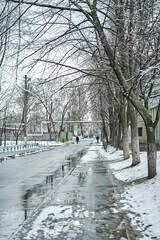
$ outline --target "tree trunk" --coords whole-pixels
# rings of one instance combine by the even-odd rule
[[[149,123],[146,124],[147,138],[147,152],[148,168],[148,178],[150,179],[154,177],[155,175],[156,177],[156,150],[155,133],[155,127],[151,126],[153,125]]]
[[[102,116],[102,127],[105,139],[105,140],[107,143],[108,145],[108,136],[106,127],[104,118]]]
[[[84,135],[83,130],[83,125],[84,124],[80,123],[81,133],[82,137]]]
[[[5,129],[4,138],[4,146],[6,146],[6,131]]]
[[[133,125],[132,127],[132,122],[131,124],[131,140],[132,156],[132,166],[135,166],[140,163],[140,159],[139,148],[139,141],[137,127],[136,129]]]
[[[132,166],[134,166],[140,163],[139,145],[138,129],[137,120],[137,113],[136,113],[134,108],[131,104],[131,103],[128,104],[129,108],[129,113],[131,124],[131,140],[132,156]]]
[[[104,111],[103,104],[102,94],[100,91],[100,113],[102,121],[102,129],[105,139],[105,140],[108,145],[108,136],[106,128],[105,119]]]
[[[116,149],[121,149],[121,144],[122,146],[121,141],[121,129],[122,123],[121,119],[121,115],[120,113],[117,120],[118,122],[117,136],[117,140],[115,141],[117,141],[116,145]]]
[[[112,144],[113,146],[114,144],[114,126],[113,121],[114,117],[112,116],[114,116],[113,112],[113,108],[109,108],[109,121],[110,135],[110,141]]]
[[[0,146],[2,146],[2,140],[3,130],[1,128],[0,133]]]
[[[19,137],[17,133],[16,138],[16,145],[18,145],[18,137]]]
[[[47,127],[49,136],[49,140],[51,140],[51,126],[50,121],[48,124],[47,122]]]
[[[123,128],[123,153],[124,159],[128,159],[129,157],[129,151],[128,136],[128,130],[127,125],[124,125]]]
[[[122,127],[122,131],[123,135],[122,139],[123,143],[123,153],[124,159],[128,159],[129,157],[129,150],[128,135],[128,129],[127,118],[126,105],[126,101],[123,97],[123,108],[121,109],[121,113]]]

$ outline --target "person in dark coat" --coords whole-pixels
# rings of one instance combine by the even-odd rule
[[[99,136],[96,137],[97,143],[99,143]]]
[[[76,141],[78,145],[79,139],[79,138],[80,137],[76,136]]]

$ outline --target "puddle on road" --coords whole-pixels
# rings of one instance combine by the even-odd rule
[[[22,198],[24,210],[24,220],[26,220],[31,213],[43,200],[47,195],[56,185],[62,179],[66,173],[68,171],[66,166],[61,166],[51,174],[46,176],[44,181],[40,184],[36,184],[33,188],[26,190],[26,192],[23,196]],[[38,177],[37,175],[36,178]]]
[[[45,181],[40,184],[36,184],[33,188],[26,190],[26,192],[23,196],[22,198],[24,210],[24,220],[25,220],[29,217],[32,212],[43,200],[52,189],[60,182],[69,171],[77,165],[77,163],[82,155],[82,153],[81,153],[77,155],[79,156],[75,156],[69,159],[67,159],[67,163],[60,166],[53,172],[45,177]],[[38,177],[39,176],[36,176],[36,180]]]
[[[9,238],[23,223],[26,220],[45,198],[49,193],[63,178],[66,174],[72,167],[72,163],[68,163],[62,167],[61,165],[59,168],[48,175],[46,174],[34,176],[30,179],[29,179],[22,185],[14,191],[11,194],[10,199],[8,204],[10,204],[8,208],[4,209],[1,211],[0,224],[0,240],[9,239]],[[38,181],[42,180],[42,184],[36,184],[37,180],[38,178]],[[33,185],[33,182],[35,182],[35,185]],[[6,186],[2,187],[2,189],[6,187]],[[22,193],[26,193],[23,196]],[[29,187],[29,186],[34,186],[30,188]],[[15,195],[14,197],[14,193],[18,195]],[[12,194],[13,196],[13,201],[12,198]]]
[[[16,190],[11,193],[13,195],[6,204],[9,208],[4,209],[3,214],[1,212],[0,227],[0,239],[8,239],[23,223],[27,219],[46,197],[49,193],[63,178],[72,168],[76,166],[77,163],[82,156],[81,152],[68,160],[66,158],[62,167],[62,165],[56,170],[52,172],[49,169],[50,174],[43,172],[26,180],[20,184]]]

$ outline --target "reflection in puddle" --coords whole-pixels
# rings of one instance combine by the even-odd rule
[[[46,179],[46,183],[51,183],[52,185],[53,181],[53,175],[49,175],[51,176],[47,176]]]
[[[49,192],[50,191],[60,182],[65,175],[66,174],[70,171],[73,166],[75,167],[77,161],[69,160],[66,165],[62,165],[51,174],[47,176],[46,176],[45,180],[42,184],[38,184],[36,185],[32,188],[27,190],[25,194],[22,198],[23,202],[24,212],[24,220],[26,220],[34,209],[39,205],[42,200],[46,197]]]
[[[45,180],[42,184],[38,184],[36,185],[32,188],[27,190],[24,196],[22,197],[24,210],[24,220],[26,220],[30,215],[33,211],[43,200],[47,195],[62,179],[71,169],[76,167],[77,163],[82,156],[86,151],[86,148],[85,150],[80,152],[77,156],[73,156],[69,159],[67,159],[67,163],[58,167],[52,174],[46,176]]]

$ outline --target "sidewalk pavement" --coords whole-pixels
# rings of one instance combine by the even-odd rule
[[[65,240],[63,239],[72,240],[74,239],[79,240],[95,240],[112,239],[117,240],[136,239],[137,233],[132,230],[126,217],[120,210],[120,207],[118,201],[118,193],[124,189],[121,183],[114,179],[109,169],[107,168],[106,161],[102,155],[101,157],[99,150],[103,147],[100,145],[94,145],[89,148],[87,153],[81,158],[75,168],[71,168],[69,171],[59,183],[49,194],[27,219],[21,227],[14,233],[10,239],[19,240]]]

